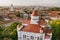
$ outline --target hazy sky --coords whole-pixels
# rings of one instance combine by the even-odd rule
[[[51,6],[60,6],[60,0],[0,0],[0,6],[10,6],[11,4],[21,6],[25,5],[24,6],[34,5],[38,5]]]

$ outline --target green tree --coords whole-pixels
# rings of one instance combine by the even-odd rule
[[[51,8],[48,10],[56,11],[60,11],[60,8],[54,7],[55,8]]]
[[[11,39],[12,38],[14,40],[18,39],[17,38],[17,27],[18,23],[16,22],[12,23],[8,28],[8,32]]]
[[[17,40],[17,28],[18,22],[16,22],[12,23],[9,27],[3,29],[5,30],[2,31],[3,37],[3,38],[7,38],[10,39],[11,38],[13,40]]]
[[[3,39],[3,33],[2,35],[3,29],[3,25],[0,24],[0,39]]]
[[[12,23],[9,27],[5,28],[2,26],[4,25],[0,25],[0,38],[1,40],[4,39],[2,40],[7,39],[17,40],[18,36],[17,38],[17,26],[18,24],[21,25],[21,21],[20,23],[16,22]]]
[[[53,38],[51,39],[56,40],[58,40],[56,39],[60,40],[60,20],[53,20],[52,23],[50,23],[52,27],[53,31]]]

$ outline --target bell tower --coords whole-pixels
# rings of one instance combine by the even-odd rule
[[[11,3],[10,11],[14,11],[13,3],[12,5]]]
[[[38,22],[39,20],[39,18],[37,10],[33,10],[33,11],[31,15],[31,23],[34,24]]]

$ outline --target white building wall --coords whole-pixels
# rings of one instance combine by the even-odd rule
[[[36,24],[39,20],[39,16],[31,16],[31,22],[29,23],[33,24]]]
[[[31,16],[31,19],[39,19],[39,16]]]
[[[38,40],[38,36],[39,38],[39,40],[43,39],[41,40],[45,40],[42,38],[44,38],[44,34],[37,33],[27,32],[22,31],[18,31],[18,40],[29,40],[27,39],[32,40]],[[23,35],[26,35],[26,38],[23,38]],[[35,38],[31,39],[31,37],[32,36]],[[40,39],[40,38],[41,38],[41,39]]]

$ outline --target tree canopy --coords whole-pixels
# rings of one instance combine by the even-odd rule
[[[56,19],[58,20],[53,20],[52,23],[50,23],[53,30],[53,40],[58,40],[56,39],[60,40],[60,20]]]
[[[7,39],[17,40],[18,36],[17,38],[17,25],[21,23],[15,22],[13,23],[8,27],[6,28],[2,28],[5,26],[0,25],[0,39],[3,40],[1,39],[6,39],[9,38]]]

